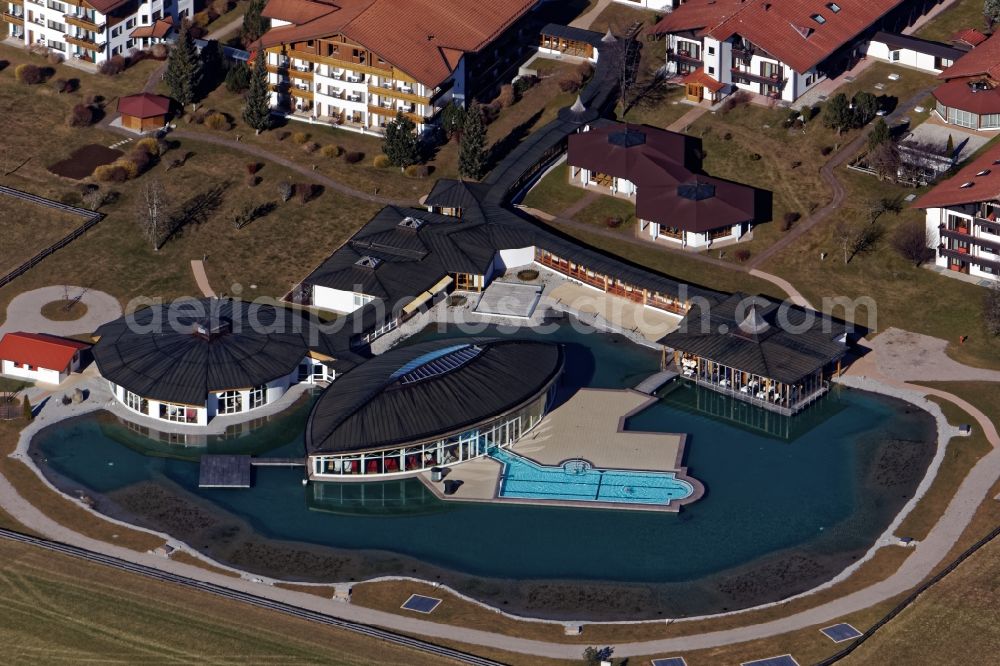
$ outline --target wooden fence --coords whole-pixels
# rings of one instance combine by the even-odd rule
[[[106,216],[102,213],[72,206],[48,199],[12,188],[0,185],[0,195],[9,196],[35,205],[39,205],[51,208],[84,218],[84,223],[64,237],[38,253],[11,271],[0,277],[0,287],[4,286],[23,274],[47,257],[70,243],[82,235]]]

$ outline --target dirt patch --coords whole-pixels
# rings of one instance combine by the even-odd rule
[[[49,172],[57,175],[77,180],[89,177],[97,167],[111,163],[123,155],[122,151],[113,149],[97,144],[88,144],[77,149],[67,158],[48,167]]]
[[[53,321],[74,321],[83,317],[87,312],[87,305],[77,300],[68,300],[64,299],[51,302],[43,305],[40,311],[42,316]]]

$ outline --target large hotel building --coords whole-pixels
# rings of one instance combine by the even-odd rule
[[[271,29],[262,37],[261,46],[266,53],[273,107],[295,119],[334,124],[348,130],[381,132],[382,126],[402,111],[422,132],[434,122],[437,113],[452,100],[461,105],[480,95],[491,94],[499,81],[512,79],[532,43],[526,18],[539,0],[494,0],[485,4],[463,0],[340,0],[336,3],[317,0],[269,0],[263,15],[271,20]]]

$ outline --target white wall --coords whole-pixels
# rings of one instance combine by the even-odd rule
[[[675,8],[680,4],[681,0],[613,0],[616,2],[633,7],[641,7],[652,10],[665,11],[669,11]]]
[[[529,265],[534,262],[535,254],[535,246],[528,246],[530,247],[512,249],[500,250],[499,254],[499,264],[504,269]]]
[[[13,361],[7,360],[3,360],[0,364],[0,373],[6,376],[38,382],[57,385],[63,382],[68,376],[67,372],[42,368],[37,368],[30,370],[26,367],[15,367]]]
[[[864,48],[866,55],[876,59],[906,66],[933,73],[940,73],[943,69],[935,67],[936,58],[932,55],[921,53],[911,49],[893,49],[886,43],[873,40],[867,43]],[[896,58],[892,58],[895,52]]]
[[[318,308],[341,313],[350,313],[363,306],[355,303],[355,292],[343,290],[339,290],[317,285],[313,285],[312,305]],[[364,296],[362,293],[357,295]]]

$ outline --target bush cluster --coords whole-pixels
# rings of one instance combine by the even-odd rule
[[[231,128],[231,123],[225,114],[213,111],[204,116],[204,124],[212,130],[227,131]]]
[[[20,83],[28,85],[32,85],[40,83],[42,79],[42,73],[40,68],[32,64],[20,64],[15,69],[15,79]]]
[[[119,158],[111,164],[99,166],[93,172],[94,178],[102,182],[123,182],[127,180],[136,178],[148,169],[160,153],[160,147],[157,141],[151,138],[145,138],[137,142],[132,148],[128,155]]]
[[[373,165],[377,168],[386,168],[391,166],[391,160],[386,154],[380,154],[375,157],[373,161]]]
[[[355,164],[361,162],[364,158],[364,153],[359,151],[349,151],[344,154],[344,161],[350,164]]]
[[[412,178],[425,178],[429,176],[431,171],[431,166],[424,164],[415,164],[407,166],[404,170],[405,175]]]
[[[325,157],[331,158],[335,158],[341,156],[344,152],[343,147],[338,145],[327,145],[322,147],[321,154]]]

